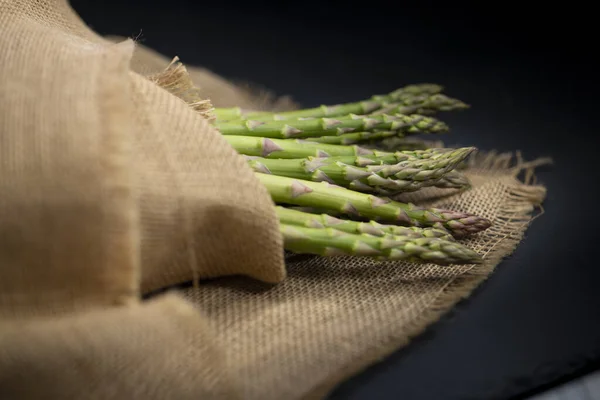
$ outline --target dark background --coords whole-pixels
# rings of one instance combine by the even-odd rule
[[[591,9],[573,2],[540,5],[484,2],[478,5],[369,0],[362,3],[301,1],[276,5],[258,2],[147,1],[127,0],[92,1],[75,0],[71,3],[89,25],[100,33],[138,37],[139,41],[171,57],[177,55],[184,63],[202,65],[228,78],[258,83],[280,94],[290,94],[305,107],[357,100],[411,83],[430,82],[444,84],[447,93],[473,105],[470,111],[442,115],[452,128],[454,143],[474,145],[483,150],[521,151],[526,159],[551,155],[555,165],[538,170],[538,179],[549,187],[544,215],[535,221],[522,244],[474,294],[406,348],[337,388],[332,399],[504,399],[521,397],[600,366],[600,277],[594,243],[598,240],[595,218],[599,215],[595,192],[598,175],[593,166],[598,159],[596,123],[598,98],[594,64],[596,28]]]

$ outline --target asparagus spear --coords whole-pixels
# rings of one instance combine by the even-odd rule
[[[356,156],[346,156],[314,157],[308,157],[309,160],[325,164],[340,162],[349,165],[353,165],[361,167],[368,166],[376,166],[396,164],[411,160],[433,160],[447,157],[448,153],[452,153],[456,149],[446,148],[429,148],[431,149],[394,152],[385,152],[373,150],[372,154],[367,154]]]
[[[261,137],[238,136],[232,135],[225,135],[223,136],[238,153],[249,156],[259,156],[269,158],[281,158],[285,159],[294,158],[303,158],[311,156],[321,157],[340,156],[375,155],[378,151],[355,146],[332,145],[308,142],[300,139],[273,139]]]
[[[412,204],[400,203],[387,198],[382,198],[358,192],[324,182],[314,182],[260,173],[255,174],[265,186],[276,203],[288,204],[329,209],[341,212],[347,215],[356,215],[366,217],[377,221],[394,223],[400,225],[423,227],[442,227],[446,229],[455,237],[460,237],[487,229],[492,224],[487,219],[470,214],[446,210],[418,208]]]
[[[407,115],[417,113],[429,114],[441,111],[465,110],[470,106],[460,100],[452,98],[442,94],[435,94],[431,96],[424,96],[408,97],[400,100],[401,101],[388,104],[370,114],[372,115],[391,114],[401,113]]]
[[[409,137],[404,137],[396,135],[378,139],[374,139],[366,143],[362,143],[361,146],[367,148],[390,152],[412,150],[422,150],[430,148],[439,148],[444,147],[443,142],[417,139]]]
[[[408,115],[417,113],[422,115],[426,113],[433,113],[436,111],[448,111],[465,109],[469,107],[467,104],[459,100],[451,98],[442,94],[438,94],[424,98],[420,97],[409,98],[401,103],[392,103],[370,114],[371,116],[386,114],[401,114]],[[307,140],[321,143],[347,145],[393,137],[403,138],[404,136],[400,132],[381,130],[361,132],[355,132],[333,136],[327,136],[307,138]],[[413,146],[409,148],[425,148],[422,146]],[[274,118],[278,120],[284,118]]]
[[[385,152],[374,149],[370,149],[354,145],[334,145],[311,142],[300,139],[274,139],[259,137],[254,137],[230,135],[223,136],[238,153],[249,156],[258,156],[268,158],[275,158],[284,159],[314,157],[329,157],[352,156],[350,157],[360,156],[361,161],[371,160],[371,164],[392,163],[396,163],[408,159],[406,152]],[[429,149],[424,150],[415,150],[410,152],[411,156],[418,157],[427,157]],[[355,162],[344,159],[334,160],[335,161],[341,161],[347,164]],[[443,149],[434,149],[436,152],[443,151]]]
[[[381,139],[394,136],[399,136],[403,137],[403,135],[398,132],[381,130],[382,131],[364,132],[355,132],[343,134],[336,136],[327,136],[307,138],[306,140],[312,142],[342,145],[348,145],[377,139]]]
[[[390,102],[397,101],[406,97],[414,97],[422,95],[429,95],[441,92],[442,87],[434,84],[417,84],[398,89],[386,95],[380,95],[374,96],[367,100],[357,102],[333,105],[322,105],[318,107],[277,113],[265,112],[251,112],[244,115],[244,119],[251,119],[260,121],[273,120],[293,119],[309,117],[311,118],[336,117],[351,114],[367,114],[377,109]],[[218,120],[224,121],[234,119],[241,118],[243,113],[239,107],[233,108],[219,108],[215,109],[215,114]]]
[[[442,177],[470,154],[475,148],[462,148],[451,151],[440,153],[438,157],[421,159],[413,158],[394,165],[381,165],[362,167],[358,167],[338,162],[331,163],[325,159],[313,158],[280,160],[276,159],[256,158],[249,159],[249,164],[255,171],[270,174],[319,182],[325,181],[363,192],[374,193],[394,193],[414,191],[423,187],[432,186]]]
[[[436,84],[425,83],[423,84],[418,84],[408,85],[404,87],[398,89],[386,95],[375,95],[371,97],[372,100],[386,102],[388,103],[393,102],[405,96],[409,96],[430,95],[441,93],[443,90],[443,86]]]
[[[306,119],[341,117],[349,114],[362,115],[403,114],[425,114],[430,115],[440,111],[449,111],[466,109],[470,106],[461,101],[439,93],[433,95],[427,94],[415,95],[410,94],[394,98],[393,102],[368,100],[360,102],[331,106],[323,105],[317,108],[279,113],[262,112],[243,115],[239,108],[225,109],[216,109],[219,121],[230,121],[238,119],[260,121]]]
[[[481,257],[475,252],[462,244],[437,238],[413,238],[406,236],[400,236],[378,237],[365,234],[353,234],[330,228],[319,229],[280,224],[280,230],[284,238],[284,249],[295,252],[331,256],[351,255],[356,256],[374,257],[379,260],[403,260],[422,263],[432,263],[440,265],[459,264],[473,264],[482,262]]]
[[[380,224],[374,221],[362,222],[340,219],[327,214],[315,214],[288,208],[289,207],[276,206],[277,215],[281,223],[289,225],[293,225],[302,226],[310,228],[332,228],[349,233],[358,234],[367,234],[380,237],[392,235],[399,236],[404,236],[414,238],[433,237],[451,241],[455,241],[450,233],[444,229],[434,228],[422,228]]]
[[[255,136],[274,138],[300,138],[338,135],[354,131],[371,131],[375,129],[398,131],[405,133],[439,133],[448,131],[448,125],[436,119],[416,114],[412,115],[405,115],[401,114],[370,117],[351,114],[337,119],[327,118],[321,118],[301,120],[279,121],[268,121],[264,122],[251,120],[223,122],[216,122],[216,126],[223,135],[232,135]]]

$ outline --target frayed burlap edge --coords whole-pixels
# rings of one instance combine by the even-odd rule
[[[466,298],[484,281],[488,278],[503,259],[511,255],[524,237],[527,227],[537,218],[543,214],[542,204],[546,195],[546,187],[537,183],[534,169],[553,162],[548,158],[541,158],[528,162],[524,161],[520,152],[510,153],[480,152],[470,159],[467,173],[476,175],[484,173],[488,176],[506,175],[512,176],[513,182],[509,189],[509,200],[501,209],[500,214],[508,227],[512,227],[512,232],[499,238],[485,255],[483,264],[475,265],[468,271],[451,279],[425,308],[421,314],[394,337],[384,344],[363,352],[343,369],[329,376],[307,394],[302,399],[324,399],[342,382],[379,362],[392,353],[407,345],[411,339],[421,334],[433,323],[437,321],[460,301]],[[533,217],[536,208],[540,212]],[[521,174],[525,174],[522,179],[517,178]]]
[[[166,69],[173,69],[172,73],[176,76],[186,75],[182,80],[194,84],[194,96],[199,95],[201,100],[208,100],[219,107],[234,107],[243,104],[242,108],[250,108],[254,111],[269,111],[276,112],[296,110],[300,108],[300,104],[289,95],[277,95],[274,91],[263,86],[246,80],[232,79],[227,79],[207,69],[188,64],[184,65],[178,57],[174,57]],[[162,67],[168,63],[168,57],[151,48],[144,45],[139,41],[140,37],[127,37],[116,35],[108,35],[104,38],[115,43],[121,42],[127,38],[135,42],[138,56],[142,52],[146,62],[151,63],[151,68],[142,68],[136,71],[156,83],[157,76],[165,74],[166,70],[158,72]],[[235,92],[236,104],[220,105],[206,94],[202,83],[193,81],[200,76],[203,76],[212,80],[218,80],[222,85]]]
[[[162,72],[148,76],[147,79],[161,87],[177,97],[185,101],[191,108],[202,116],[210,121],[214,121],[214,108],[210,100],[202,97],[202,90],[196,87],[189,74],[186,67],[180,61],[178,57],[174,57],[168,66]]]
[[[205,118],[212,122],[216,119],[214,113],[214,107],[211,101],[204,96],[201,88],[195,85],[187,67],[180,60],[176,55],[163,71],[145,77],[149,80],[183,100],[195,111],[199,113]],[[277,96],[271,91],[261,86],[245,82],[247,83],[236,83],[236,88],[240,91],[240,95],[245,97],[254,104],[252,111],[266,111],[277,112],[294,110],[299,108],[299,104],[294,101],[289,95]]]

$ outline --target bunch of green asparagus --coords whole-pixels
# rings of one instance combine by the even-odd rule
[[[404,87],[385,95],[377,95],[363,101],[276,113],[264,112],[245,112],[238,108],[218,108],[214,110],[216,127],[235,150],[244,156],[275,202],[286,250],[324,256],[347,255],[370,257],[380,260],[403,260],[443,265],[481,263],[481,256],[456,240],[487,229],[491,224],[487,219],[468,213],[421,207],[392,200],[396,195],[429,187],[468,189],[469,181],[458,169],[476,149],[472,147],[456,148],[430,147],[424,142],[412,140],[411,136],[417,134],[439,134],[450,130],[445,123],[433,117],[438,112],[468,109],[468,104],[442,94],[442,87],[434,84],[419,84]]]

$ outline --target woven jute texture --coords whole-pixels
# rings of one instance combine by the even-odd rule
[[[236,154],[206,118],[212,106],[239,106],[249,109],[282,109],[296,107],[288,98],[278,99],[236,85],[203,68],[189,67],[122,38],[102,38],[86,27],[65,0],[0,0],[0,398],[121,399],[284,399],[323,398],[339,382],[404,345],[475,288],[520,242],[537,206],[543,202],[546,188],[533,182],[533,169],[544,160],[527,163],[514,154],[480,153],[466,171],[474,187],[463,193],[433,188],[404,196],[403,200],[474,213],[492,219],[493,227],[465,242],[486,257],[483,265],[452,267],[369,261],[363,259],[292,256],[285,259],[272,202],[242,157]]]

